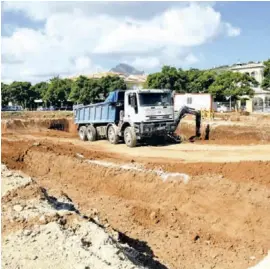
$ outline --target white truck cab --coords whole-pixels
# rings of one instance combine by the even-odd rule
[[[126,90],[124,97],[124,108],[121,128],[119,130],[119,135],[124,137],[126,143],[125,130],[127,126],[131,126],[133,133],[133,138],[136,133],[136,139],[140,140],[144,138],[159,137],[165,137],[167,133],[172,132],[175,128],[174,115],[174,111],[172,97],[170,90],[158,89],[136,89],[132,90]]]
[[[174,110],[171,95],[171,90],[147,89],[140,89],[138,90],[128,90],[125,92],[124,107],[125,107],[124,112],[124,121],[131,121],[135,123],[144,122],[157,122],[166,120],[173,121],[174,119]]]

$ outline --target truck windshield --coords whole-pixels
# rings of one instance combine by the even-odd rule
[[[158,106],[160,105],[165,106],[172,105],[171,94],[169,93],[140,93],[139,95],[140,105],[143,106]]]

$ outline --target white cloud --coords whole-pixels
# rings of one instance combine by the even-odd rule
[[[76,58],[75,63],[76,70],[77,69],[81,71],[82,69],[82,71],[89,68],[91,65],[91,61],[89,57],[85,57],[84,56]]]
[[[199,60],[196,56],[191,53],[187,55],[184,60],[185,62],[185,64],[193,64],[199,61]]]
[[[149,69],[153,69],[159,67],[161,67],[161,64],[159,59],[155,57],[149,57],[141,58],[143,57],[138,57],[130,64],[140,70]]]
[[[234,27],[229,23],[225,23],[225,25],[227,32],[228,36],[232,37],[240,35],[241,31],[241,29],[236,27]]]
[[[2,37],[2,55],[3,59],[2,74],[4,79],[22,79],[35,81],[47,78],[53,75],[65,75],[82,73],[86,74],[105,68],[100,66],[99,61],[120,55],[122,59],[129,58],[131,63],[135,66],[146,71],[159,67],[163,64],[182,65],[194,64],[199,60],[192,52],[192,48],[206,43],[219,35],[236,36],[240,34],[240,29],[233,27],[230,23],[222,21],[221,14],[210,5],[191,4],[170,8],[152,17],[141,19],[133,17],[119,17],[101,13],[93,15],[86,11],[86,4],[75,5],[74,3],[49,2],[45,3],[31,2],[5,2],[4,10],[23,12],[34,20],[44,20],[44,28],[37,30],[26,28],[18,28],[9,36]],[[127,9],[128,3],[122,5],[123,9]]]

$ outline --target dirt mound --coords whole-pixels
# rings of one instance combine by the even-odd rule
[[[76,202],[79,210],[87,215],[92,213],[92,209],[96,210],[101,223],[109,223],[112,228],[123,232],[129,237],[147,243],[157,257],[171,268],[246,268],[256,263],[265,256],[270,247],[268,237],[270,231],[269,202],[270,195],[269,182],[269,163],[261,162],[254,162],[238,164],[211,164],[182,164],[162,163],[157,165],[147,162],[141,164],[147,169],[157,169],[161,167],[170,171],[181,173],[185,172],[191,177],[187,183],[176,179],[165,181],[157,174],[128,168],[123,169],[123,164],[129,159],[123,156],[86,150],[73,145],[55,144],[45,141],[35,145],[29,141],[24,144],[18,141],[4,141],[1,159],[11,167],[20,168],[30,175],[35,177],[38,183],[48,189],[66,193],[71,200]],[[104,166],[99,163],[89,162],[88,158],[92,160],[99,159],[113,162],[122,166]],[[253,173],[258,167],[262,172]],[[247,172],[241,177],[245,168]],[[137,164],[133,159],[132,165]]]
[[[56,119],[37,119],[31,118],[33,119],[16,119],[2,120],[1,124],[2,130],[2,134],[4,134],[9,132],[24,131],[29,133],[30,132],[35,132],[48,129],[51,129],[63,131],[71,133],[77,133],[77,127],[74,123],[73,119],[62,118]]]
[[[48,194],[47,190],[37,185],[32,179],[10,171],[4,166],[2,166],[2,183],[10,188],[2,197],[2,263],[7,268],[92,268],[121,269],[149,268],[166,269],[166,267],[153,259],[152,253],[148,254],[144,254],[142,250],[138,251],[133,247],[135,240],[115,231],[108,233],[104,227],[96,220],[81,214],[68,196],[64,193],[57,198]],[[137,241],[137,248],[144,246]]]
[[[197,142],[201,143],[228,144],[255,144],[270,143],[270,125],[244,125],[226,124],[228,125],[212,122],[203,122],[201,129],[201,139]],[[187,139],[195,135],[195,125],[193,121],[183,121],[179,126],[176,132],[179,135],[183,136]]]
[[[1,118],[4,119],[28,119],[37,118],[42,119],[49,118],[47,119],[56,118],[72,118],[73,116],[73,111],[12,111],[8,112],[2,112],[1,114]]]

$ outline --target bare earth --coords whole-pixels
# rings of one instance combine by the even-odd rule
[[[62,197],[63,192],[71,199],[81,213],[87,216],[93,216],[93,211],[101,224],[111,228],[105,233],[110,234],[110,230],[119,232],[127,237],[136,251],[150,257],[160,263],[145,268],[250,268],[266,257],[270,246],[270,138],[264,132],[270,128],[270,123],[264,122],[254,128],[254,122],[239,123],[236,127],[227,123],[214,127],[209,139],[175,145],[155,146],[142,146],[130,149],[123,144],[111,145],[106,141],[83,142],[78,139],[75,133],[76,128],[64,120],[57,122],[64,125],[63,131],[49,129],[51,122],[38,119],[33,121],[18,119],[2,123],[2,161],[8,168],[22,171],[33,178],[38,186],[43,186],[53,197]],[[4,216],[4,235],[20,241],[17,251],[29,242],[16,233],[26,229],[24,225],[32,231],[34,227],[27,225],[33,221],[26,218],[23,225],[10,225]],[[65,237],[69,241],[70,234],[53,224],[60,238]],[[15,203],[14,198],[10,200],[7,194],[2,198],[3,208],[10,208],[9,203]],[[188,137],[192,128],[188,121],[182,126],[183,134]],[[3,247],[3,253],[8,253],[16,246],[5,243]],[[5,262],[11,266],[14,256],[5,255]],[[34,195],[26,189],[17,196],[22,197],[28,193],[28,199]],[[79,246],[66,246],[61,240],[57,240],[60,246],[72,249]],[[80,261],[83,266],[88,254],[84,253]],[[110,268],[126,268],[123,261],[123,267],[107,267]],[[126,259],[127,266],[130,261]],[[17,268],[12,266],[5,268]],[[69,216],[67,222],[71,221]]]

